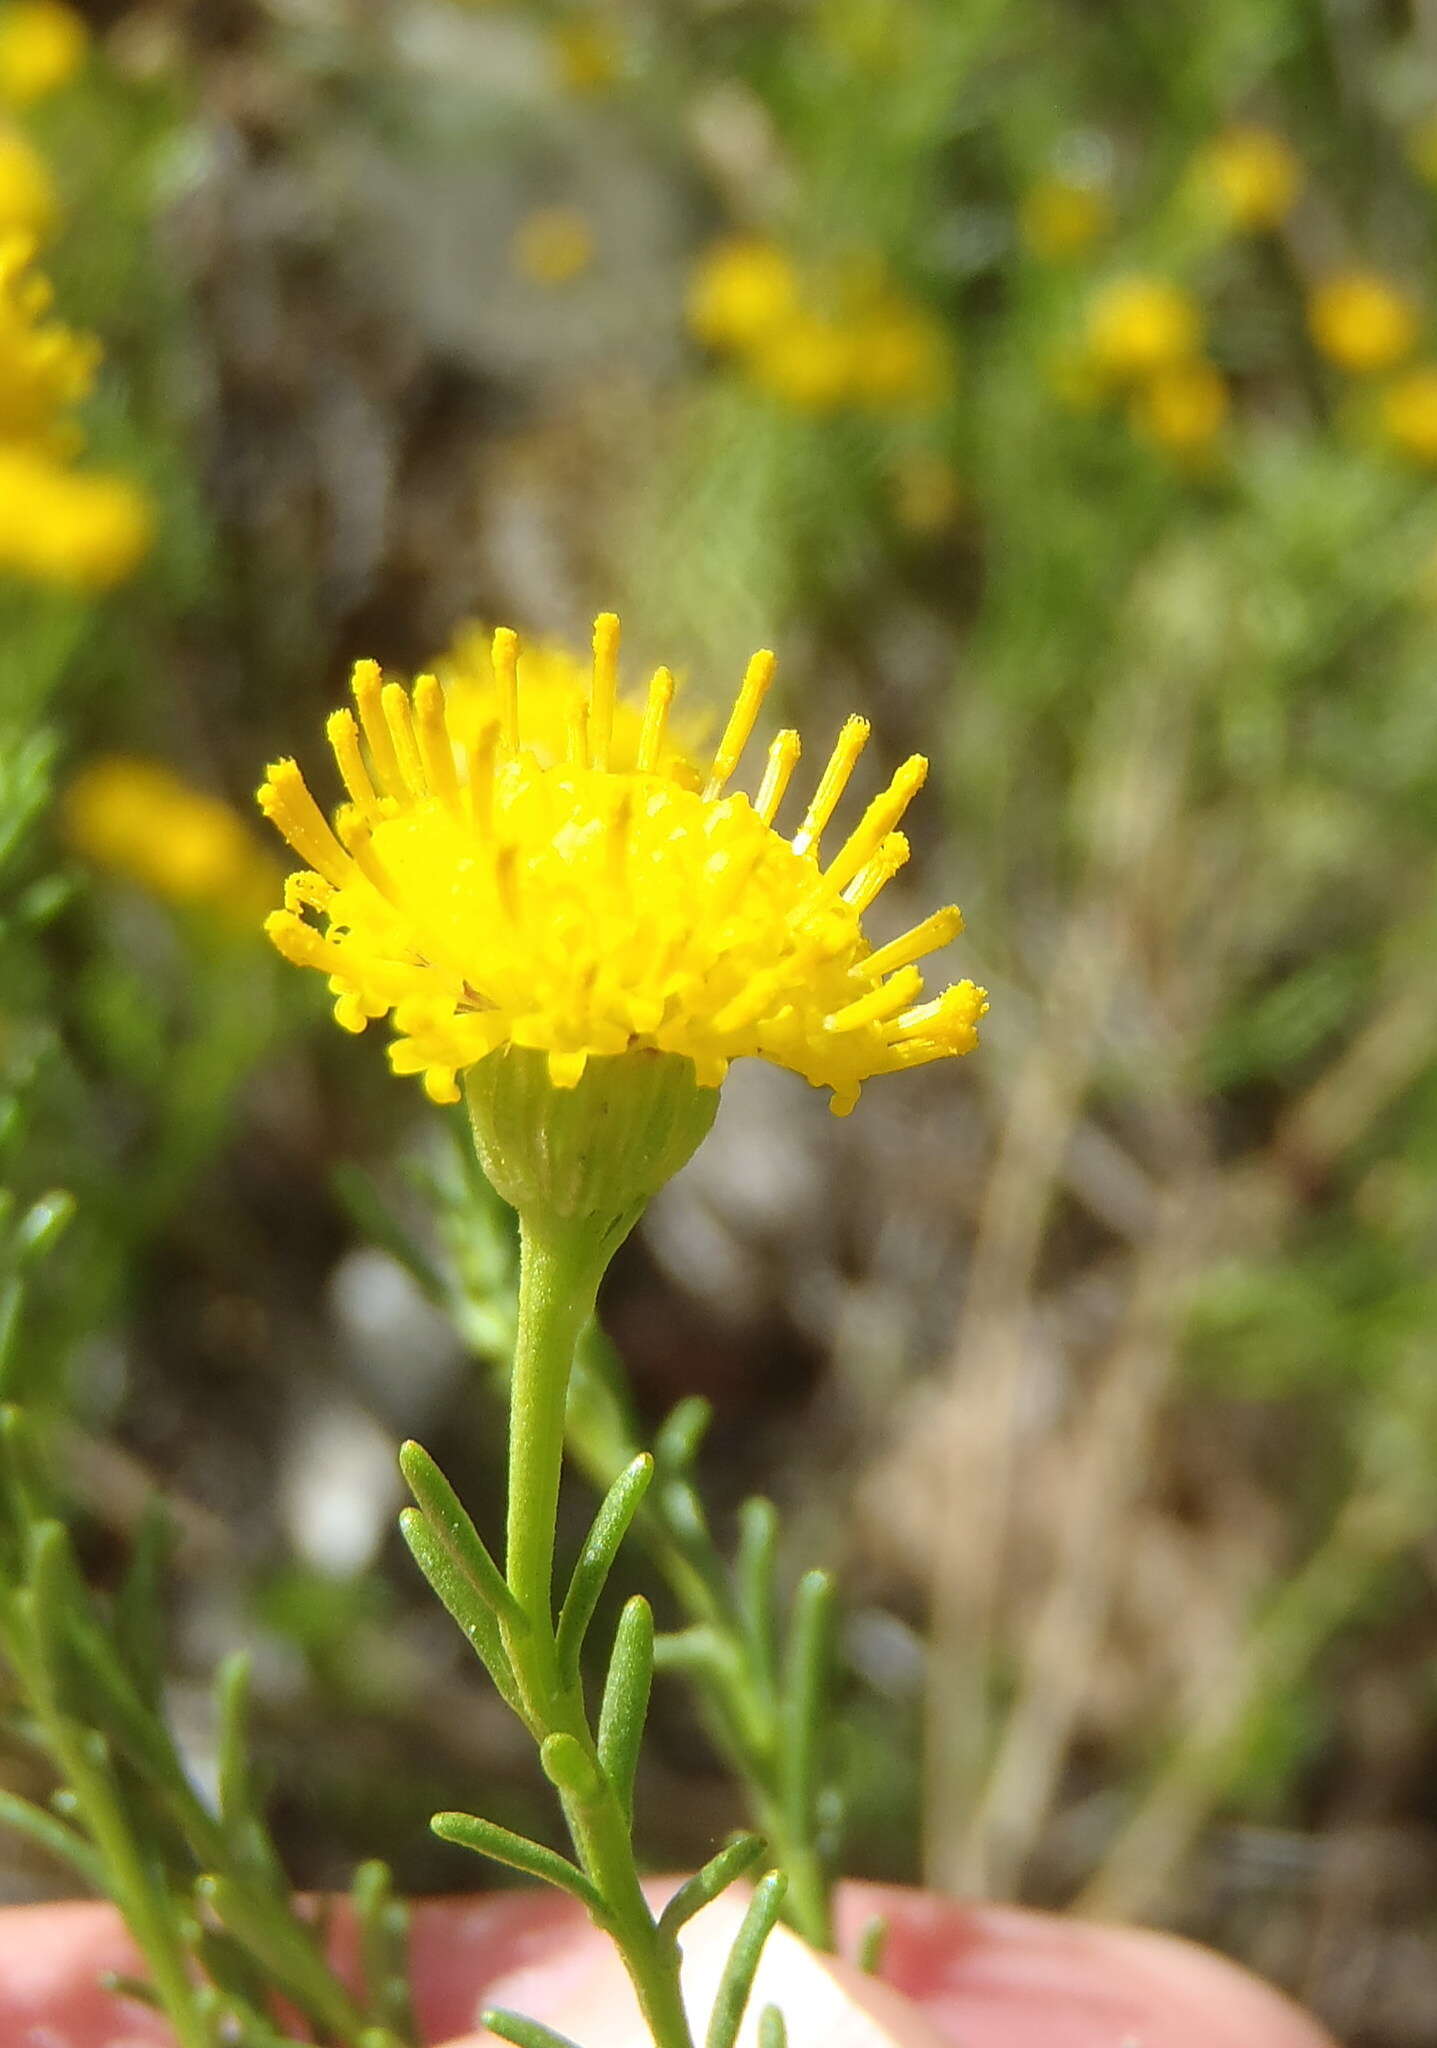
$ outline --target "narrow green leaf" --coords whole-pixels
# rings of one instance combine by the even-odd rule
[[[363,2027],[363,2017],[325,1961],[316,1935],[293,1920],[287,1909],[276,1910],[276,1902],[224,1876],[208,1874],[196,1881],[196,1896],[213,1910],[227,1932],[250,1953],[272,1979],[319,2026],[345,2040],[353,2039]]]
[[[423,1576],[480,1659],[507,1705],[522,1717],[522,1707],[497,1622],[492,1611],[476,1594],[471,1581],[458,1567],[436,1535],[433,1526],[418,1508],[405,1508],[399,1516],[400,1531]]]
[[[473,1523],[438,1466],[422,1446],[411,1440],[403,1444],[399,1456],[400,1468],[418,1506],[439,1542],[487,1608],[513,1630],[525,1627],[523,1615]]]
[[[795,1592],[783,1678],[780,1723],[780,1763],[785,1801],[790,1815],[805,1835],[810,1834],[817,1798],[823,1740],[823,1719],[829,1691],[837,1588],[830,1574],[816,1570],[805,1573]]]
[[[131,1558],[115,1603],[114,1632],[123,1663],[145,1705],[155,1712],[160,1707],[165,1667],[165,1636],[162,1589],[173,1551],[173,1523],[164,1503],[154,1496],[146,1506],[137,1529]]]
[[[654,1627],[652,1611],[646,1599],[636,1594],[625,1605],[618,1623],[601,1705],[597,1736],[599,1762],[632,1823],[634,1784],[650,1698],[654,1664]]]
[[[880,1974],[886,1950],[890,1924],[885,1915],[872,1915],[864,1922],[860,1930],[856,1946],[855,1960],[858,1968],[865,1975],[876,1976]]]
[[[655,1439],[654,1452],[656,1465],[666,1477],[686,1473],[694,1461],[712,1419],[712,1408],[706,1400],[698,1396],[690,1396],[678,1403],[662,1424]]]
[[[163,2014],[164,2009],[163,2002],[152,1984],[147,1981],[122,1972],[106,1970],[99,1974],[99,1986],[106,1995],[122,1997],[141,2004]]]
[[[739,1613],[753,1666],[765,1691],[772,1692],[776,1682],[775,1575],[778,1526],[777,1512],[771,1500],[756,1496],[745,1501],[739,1513],[739,1537],[735,1572]]]
[[[788,2048],[788,2033],[783,2015],[777,2007],[770,2005],[764,2008],[760,2017],[758,2033],[758,2048]]]
[[[16,1794],[0,1789],[0,1825],[22,1836],[50,1854],[67,1862],[90,1888],[102,1896],[106,1890],[106,1875],[103,1859],[80,1835],[52,1815]]]
[[[719,1896],[730,1884],[748,1872],[762,1857],[767,1847],[763,1838],[755,1833],[741,1834],[701,1867],[699,1871],[685,1882],[662,1909],[659,1924],[662,1931],[673,1937],[697,1913]]]
[[[577,1683],[584,1637],[617,1554],[652,1478],[655,1460],[643,1452],[629,1463],[613,1484],[598,1511],[575,1568],[562,1607],[557,1632],[557,1649],[561,1686]]]
[[[500,2039],[512,2044],[514,2048],[577,2048],[577,2043],[540,2023],[502,2009],[490,2008],[481,2013],[481,2024]]]
[[[359,1937],[361,1963],[367,2009],[381,2031],[412,2040],[415,2032],[408,1978],[408,1950],[409,1914],[404,1901],[395,1896],[391,1872],[386,1864],[376,1858],[359,1866],[352,1881],[351,1895]]]
[[[774,1871],[765,1876],[757,1886],[722,1973],[706,2037],[705,2048],[734,2048],[765,1942],[778,1918],[788,1882],[781,1872]]]
[[[18,1265],[26,1265],[44,1257],[58,1240],[73,1218],[76,1206],[74,1197],[66,1190],[52,1190],[35,1201],[21,1219],[15,1231],[14,1248]]]
[[[601,1904],[597,1891],[580,1869],[560,1853],[483,1818],[455,1812],[442,1812],[433,1816],[430,1827],[437,1836],[571,1894],[593,1913],[599,1912]]]

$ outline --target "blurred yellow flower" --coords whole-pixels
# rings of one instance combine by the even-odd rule
[[[1088,305],[1085,335],[1087,355],[1096,368],[1116,380],[1138,379],[1192,356],[1200,344],[1202,325],[1199,309],[1190,293],[1164,277],[1136,274],[1115,279],[1096,291]]]
[[[1176,457],[1193,457],[1207,450],[1225,425],[1229,409],[1228,387],[1219,371],[1208,361],[1198,358],[1165,366],[1136,390],[1130,401],[1130,422],[1136,437]]]
[[[548,286],[561,286],[571,282],[591,266],[595,252],[594,236],[587,218],[577,207],[553,206],[534,210],[520,223],[513,240],[512,255],[515,268],[531,281]]]
[[[556,26],[551,32],[551,44],[561,84],[570,92],[584,94],[602,91],[614,82],[621,70],[622,48],[609,26],[592,17],[576,17]]]
[[[773,826],[800,752],[796,732],[776,736],[756,796],[725,793],[754,727],[775,666],[771,653],[754,655],[701,789],[673,780],[657,762],[674,683],[664,668],[651,679],[634,768],[616,768],[612,752],[619,621],[607,614],[596,621],[591,689],[573,708],[563,764],[547,767],[520,744],[515,635],[497,633],[491,661],[501,684],[501,712],[474,753],[456,748],[439,682],[422,676],[409,693],[363,661],[353,675],[356,712],[336,711],[327,730],[350,799],[330,828],[293,760],[273,765],[258,799],[304,863],[266,927],[281,954],[328,977],[339,1023],[352,1031],[389,1012],[398,1035],[389,1055],[396,1072],[419,1073],[435,1101],[458,1099],[457,1075],[507,1045],[545,1053],[552,1086],[574,1088],[591,1060],[650,1048],[689,1059],[700,1087],[718,1087],[736,1057],[762,1057],[830,1090],[835,1113],[848,1113],[868,1078],[970,1051],[987,998],[968,980],[925,1002],[918,961],[956,937],[962,916],[950,905],[875,951],[863,931],[862,916],[908,854],[898,824],[927,774],[922,756],[906,761],[825,863],[819,846],[869,736],[865,720],[848,720],[793,836]]]
[[[92,865],[174,903],[215,909],[244,924],[260,915],[277,882],[276,868],[228,805],[189,786],[165,764],[138,758],[111,755],[82,767],[61,797],[61,833],[72,851]]]
[[[1317,347],[1332,363],[1353,374],[1373,373],[1393,367],[1411,352],[1418,334],[1418,314],[1409,296],[1377,272],[1354,270],[1333,275],[1313,289],[1308,302],[1308,326]]]
[[[6,124],[0,124],[0,237],[15,230],[35,239],[43,238],[53,226],[58,214],[57,196],[49,170],[38,152],[20,131]]]
[[[756,236],[730,236],[712,245],[699,259],[690,282],[686,309],[690,328],[697,338],[712,347],[740,350],[755,346],[799,311],[798,277],[791,260],[775,242]]]
[[[1260,126],[1240,124],[1219,135],[1197,154],[1193,167],[1193,179],[1198,195],[1236,230],[1257,231],[1274,227],[1287,215],[1302,186],[1302,166],[1292,149],[1280,135]]]
[[[897,293],[879,292],[872,305],[856,317],[848,340],[851,390],[856,401],[885,409],[923,408],[936,404],[951,387],[954,375],[954,356],[941,327],[925,310]]]
[[[71,470],[39,448],[0,444],[0,574],[86,591],[109,588],[132,574],[151,543],[153,522],[149,504],[141,492],[123,476]]]
[[[826,412],[846,404],[854,393],[856,358],[854,331],[816,313],[802,310],[755,345],[748,359],[753,380],[770,395],[800,410]]]
[[[73,440],[73,430],[63,415],[90,392],[99,358],[99,345],[92,339],[46,319],[54,298],[49,282],[30,268],[35,244],[29,235],[11,234],[0,238],[0,442],[29,441],[58,444]]]
[[[0,0],[0,100],[19,106],[28,105],[66,84],[82,66],[88,49],[88,33],[81,15],[60,0]]]
[[[1381,395],[1378,412],[1381,427],[1387,441],[1403,454],[1425,465],[1437,465],[1437,365],[1423,364],[1413,368],[1389,385]]]
[[[526,642],[516,661],[518,740],[546,768],[562,764],[568,752],[576,705],[587,701],[590,679],[589,665],[558,641]],[[472,756],[487,728],[500,718],[511,679],[496,675],[493,659],[494,632],[473,621],[457,629],[447,651],[433,664],[444,690],[446,722],[454,744]],[[668,778],[686,787],[699,788],[701,775],[692,758],[703,741],[707,722],[692,715],[667,720],[655,754],[656,767]],[[613,708],[610,756],[613,769],[628,772],[636,765],[643,732],[642,708],[618,697]]]
[[[1061,260],[1081,254],[1109,227],[1112,205],[1106,192],[1098,186],[1052,174],[1037,181],[1022,197],[1018,215],[1021,239],[1031,252],[1044,260]]]

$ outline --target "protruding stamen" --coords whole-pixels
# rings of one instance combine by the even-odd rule
[[[375,852],[368,824],[356,810],[346,809],[340,812],[336,820],[336,829],[353,864],[382,898],[392,902],[395,895],[393,880]]]
[[[363,759],[359,741],[359,729],[353,714],[345,707],[331,714],[327,722],[326,733],[348,795],[357,808],[368,817],[376,816],[378,808],[378,799]]]
[[[897,824],[926,778],[928,765],[924,757],[915,754],[899,767],[886,790],[869,805],[862,820],[826,870],[826,878],[834,888],[843,889],[868,861]]]
[[[272,764],[258,796],[260,808],[304,861],[334,885],[342,888],[350,878],[344,851],[310,793],[298,767],[291,758]]]
[[[384,685],[381,694],[381,707],[394,748],[400,773],[403,779],[403,789],[396,793],[422,797],[428,793],[427,783],[415,735],[411,703],[407,692],[400,684],[392,682]]]
[[[636,767],[639,772],[652,773],[659,769],[669,710],[673,699],[675,687],[673,676],[665,666],[655,671],[650,683],[636,758]]]
[[[754,803],[755,812],[766,824],[772,825],[801,755],[801,740],[797,730],[785,729],[779,733],[770,746],[764,775]]]
[[[502,742],[509,753],[517,752],[519,744],[518,690],[517,666],[519,650],[518,635],[512,628],[501,627],[495,630],[491,646],[491,663],[499,705],[499,729]]]
[[[715,753],[709,777],[702,793],[705,801],[718,796],[732,775],[751,733],[775,672],[777,658],[770,650],[760,650],[751,657],[729,720]]]
[[[346,965],[342,950],[332,942],[325,939],[299,916],[284,910],[276,910],[265,919],[264,930],[284,958],[296,965],[318,969],[330,975],[342,972]]]
[[[414,727],[424,774],[430,790],[451,813],[458,814],[460,795],[452,744],[447,724],[444,692],[436,677],[431,674],[419,676],[414,688]]]
[[[922,992],[923,982],[921,973],[915,965],[901,969],[888,980],[825,1019],[824,1030],[831,1033],[839,1033],[892,1018]]]
[[[947,906],[936,911],[908,931],[874,952],[861,964],[864,974],[876,977],[888,975],[949,943],[963,928],[963,916],[957,906]]]
[[[598,770],[609,769],[614,710],[617,691],[617,675],[620,623],[616,614],[606,612],[599,615],[594,622],[592,680],[588,711],[589,762]]]
[[[888,835],[873,855],[845,887],[842,892],[843,899],[861,914],[866,911],[881,892],[906,863],[910,850],[908,839],[901,832]]]
[[[860,717],[852,716],[845,721],[803,821],[792,842],[797,853],[817,852],[820,839],[843,793],[870,734],[870,722]]]
[[[378,664],[370,659],[355,663],[351,684],[380,792],[400,799],[405,793],[405,786],[382,708],[382,674]]]

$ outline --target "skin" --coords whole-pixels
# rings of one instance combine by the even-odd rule
[[[862,1924],[875,1912],[891,1921],[883,1987],[782,1937],[766,1960],[761,1994],[785,2005],[792,2048],[1131,2048],[1336,2048],[1329,2036],[1288,2002],[1227,1962],[1173,1937],[1091,1925],[1009,1908],[957,1906],[922,1894],[856,1884],[845,1889],[839,1914],[844,1946],[850,1953]],[[419,1906],[415,1914],[414,1957],[420,2019],[426,2041],[450,2048],[492,2048],[493,2036],[473,2030],[481,2004],[508,2003],[573,2034],[587,2048],[645,2048],[621,1974],[567,1899],[524,1892],[472,1901],[438,1901]],[[99,1972],[135,1969],[134,1957],[110,1907],[85,1903],[0,1910],[0,2040],[9,2048],[155,2048],[170,2038],[153,2013],[97,1989]],[[722,1901],[694,1923],[685,1947],[695,1999],[730,1935],[736,1907]],[[349,1945],[342,1929],[337,1938],[341,1965]]]

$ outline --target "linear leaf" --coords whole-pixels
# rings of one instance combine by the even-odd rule
[[[561,1685],[576,1683],[584,1637],[617,1554],[652,1478],[655,1460],[647,1453],[641,1453],[620,1473],[600,1506],[575,1567],[562,1608],[557,1631],[557,1649]]]
[[[788,1882],[781,1872],[774,1871],[765,1876],[757,1886],[722,1973],[706,2037],[705,2048],[734,2048],[765,1942],[778,1918]]]
[[[659,1923],[661,1930],[672,1936],[691,1918],[720,1895],[722,1891],[752,1868],[763,1856],[767,1846],[762,1836],[748,1832],[730,1842],[684,1883],[663,1908]]]
[[[524,1628],[523,1615],[483,1541],[443,1473],[424,1448],[411,1440],[402,1446],[399,1456],[400,1468],[418,1506],[439,1542],[488,1608],[511,1628]]]
[[[500,2039],[513,2044],[513,2048],[578,2048],[573,2041],[542,2024],[505,2010],[490,2008],[481,2013],[481,2024]]]
[[[782,2013],[776,2006],[770,2005],[764,2008],[760,2017],[758,2035],[758,2048],[788,2048],[788,2036],[786,2024]]]
[[[442,1812],[432,1816],[430,1827],[437,1836],[563,1890],[578,1899],[591,1912],[599,1912],[601,1904],[597,1890],[578,1867],[560,1853],[480,1817],[454,1812]]]
[[[476,1595],[471,1581],[458,1567],[436,1535],[433,1525],[418,1508],[405,1508],[399,1516],[400,1531],[423,1576],[480,1659],[507,1705],[522,1717],[522,1708],[497,1621],[491,1609]]]
[[[775,1572],[778,1526],[777,1512],[771,1500],[756,1496],[744,1502],[739,1515],[739,1536],[735,1573],[738,1608],[753,1665],[766,1691],[772,1692],[776,1677],[775,1636]]]
[[[780,1723],[780,1760],[786,1805],[790,1816],[808,1832],[815,1809],[822,1744],[822,1721],[830,1680],[836,1589],[831,1574],[817,1570],[804,1573],[795,1592],[784,1671]]]
[[[16,1794],[0,1789],[0,1825],[21,1835],[49,1853],[68,1862],[98,1895],[106,1891],[106,1874],[103,1859],[80,1835],[52,1815]]]
[[[654,1627],[652,1611],[644,1596],[634,1595],[625,1605],[618,1624],[601,1705],[597,1736],[599,1762],[632,1823],[634,1784],[650,1698],[654,1664]]]

